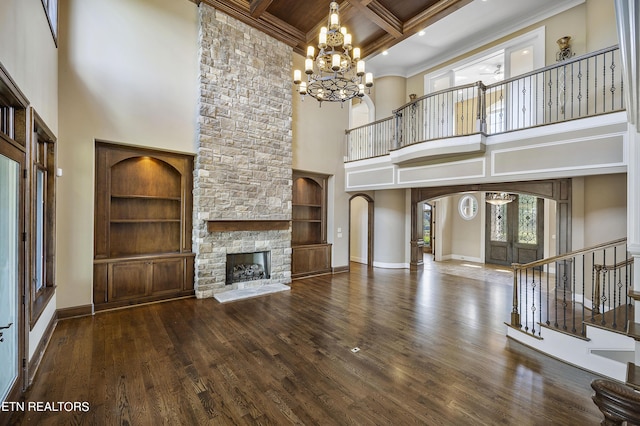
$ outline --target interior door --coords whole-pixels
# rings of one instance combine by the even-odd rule
[[[20,333],[23,329],[19,298],[22,293],[21,286],[23,282],[21,249],[23,245],[20,237],[23,229],[21,217],[22,208],[20,171],[22,167],[19,159],[22,155],[12,148],[5,145],[0,140],[0,317],[0,402],[5,401],[12,390],[19,386],[21,377],[20,360],[21,351],[20,346],[21,342]]]
[[[513,202],[500,205],[486,204],[486,240],[485,263],[508,265],[512,264],[512,257],[511,242],[513,238],[513,232],[512,228],[513,220],[508,218],[513,215]]]
[[[487,203],[486,243],[485,262],[494,264],[509,265],[513,263],[527,263],[543,258],[544,215],[544,200],[530,195],[518,195],[513,202],[501,205],[494,205]]]

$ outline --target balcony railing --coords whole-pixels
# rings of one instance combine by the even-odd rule
[[[491,135],[624,110],[623,83],[621,61],[618,47],[614,46],[568,60],[487,86],[481,82],[447,89],[420,97],[394,111],[394,115],[383,120],[346,131],[347,154],[346,162],[386,155],[392,150],[427,141],[480,133]]]
[[[513,302],[510,325],[534,336],[541,337],[541,327],[548,327],[581,337],[586,337],[586,323],[601,327],[625,332],[628,320],[633,319],[633,302],[628,294],[633,285],[633,260],[628,255],[625,238],[593,247],[525,264],[513,264],[514,277]]]

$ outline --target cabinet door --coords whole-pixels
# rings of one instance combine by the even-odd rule
[[[150,285],[152,273],[152,263],[147,260],[142,262],[130,262],[114,263],[110,265],[108,284],[109,301],[116,301],[139,298],[148,295],[150,291]]]
[[[307,275],[322,273],[326,273],[331,271],[331,244],[321,244],[317,245],[303,246],[292,247],[292,277],[297,277]]]
[[[184,278],[184,264],[185,260],[182,258],[175,259],[157,260],[153,262],[153,275],[151,283],[151,294],[156,295],[166,293],[174,293],[182,290]]]

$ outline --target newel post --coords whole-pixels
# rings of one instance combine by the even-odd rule
[[[519,310],[518,289],[518,281],[517,276],[518,264],[512,264],[513,274],[513,297],[511,317],[511,326],[519,328],[521,327]]]

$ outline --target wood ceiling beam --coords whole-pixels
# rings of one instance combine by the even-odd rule
[[[403,23],[387,9],[375,0],[347,0],[353,7],[364,14],[369,19],[393,37],[398,38],[403,35]]]
[[[251,0],[250,5],[250,15],[255,18],[257,18],[261,16],[266,10],[273,0]]]
[[[273,37],[292,47],[298,52],[304,49],[298,45],[303,45],[306,41],[306,34],[289,24],[266,12],[262,13],[258,19],[251,16],[250,10],[250,6],[247,0],[200,0],[200,3],[204,3],[227,14],[228,15]]]
[[[474,0],[441,0],[431,7],[411,18],[404,23],[404,27],[405,31],[413,31],[412,34],[419,31],[450,14],[473,1]]]

